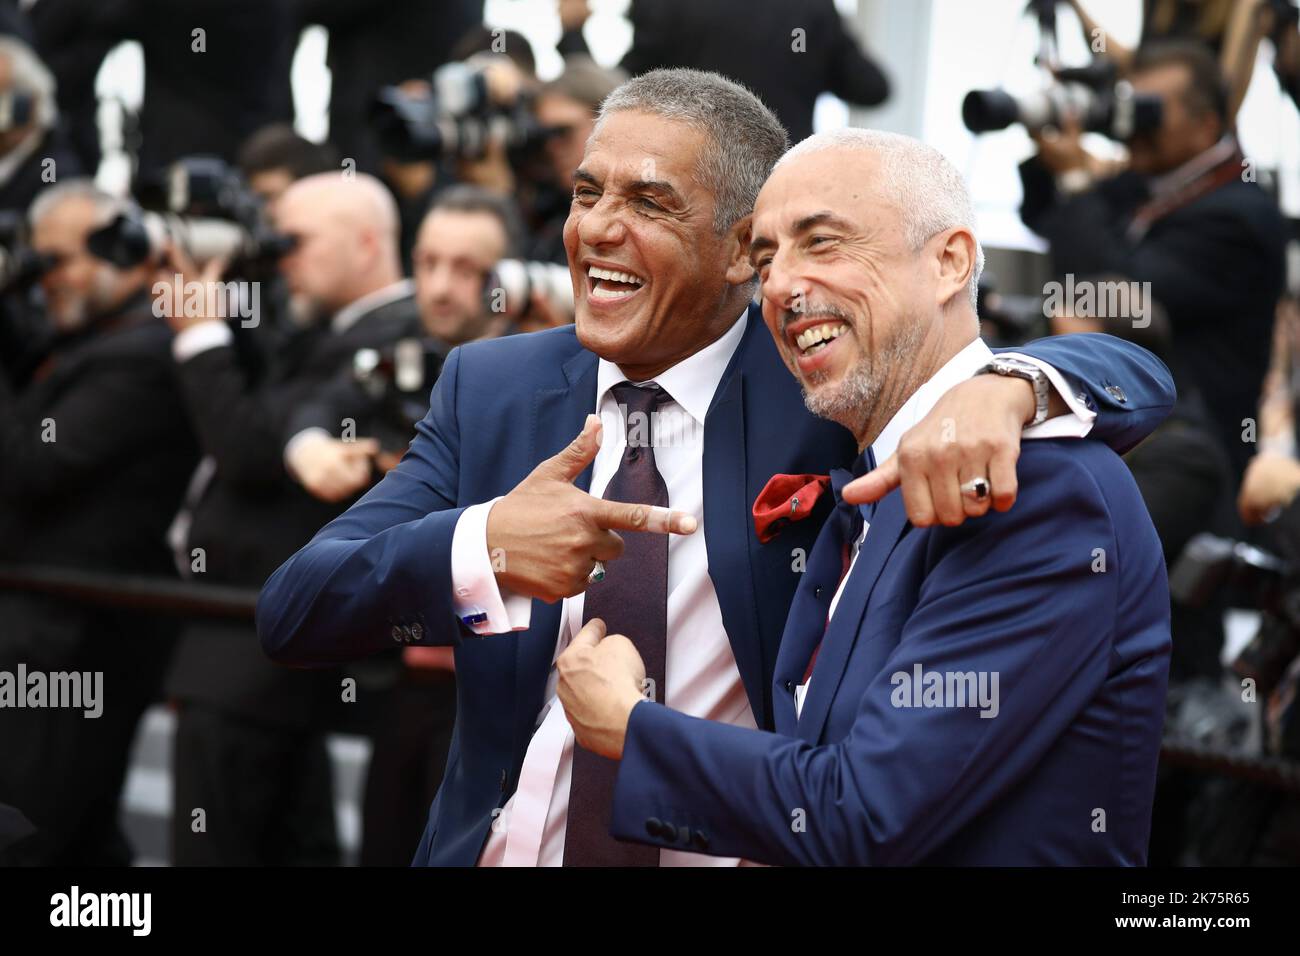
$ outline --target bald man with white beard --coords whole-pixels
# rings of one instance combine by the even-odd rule
[[[205,456],[171,534],[181,572],[197,581],[258,588],[276,567],[357,497],[355,492],[313,493],[304,488],[364,487],[372,475],[373,441],[347,441],[347,419],[359,420],[364,409],[344,409],[334,433],[302,434],[286,448],[284,435],[291,416],[349,369],[359,348],[381,349],[420,330],[410,282],[402,280],[398,249],[398,215],[391,196],[372,176],[329,173],[303,178],[287,190],[275,206],[275,227],[297,242],[280,263],[299,328],[276,359],[266,380],[254,384],[239,363],[230,326],[213,316],[172,316],[177,369]],[[251,865],[337,862],[328,761],[322,729],[331,718],[324,708],[339,701],[339,674],[331,669],[310,673],[274,667],[261,652],[251,625],[193,627],[180,647],[169,682],[169,693],[180,702],[175,765],[174,850],[176,863]],[[188,267],[180,270],[205,282],[218,280],[218,266],[211,265],[200,274]],[[206,810],[207,833],[192,833],[192,810]]]

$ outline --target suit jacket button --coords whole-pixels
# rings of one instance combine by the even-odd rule
[[[402,626],[394,623],[391,633],[392,639],[396,642],[401,643],[403,638],[403,633]]]
[[[423,628],[421,624],[417,622],[410,626],[410,630],[411,636],[414,641],[418,641],[422,639],[423,635]]]
[[[681,826],[677,832],[677,841],[685,845],[689,845],[691,841],[691,832],[689,828],[685,826]]]
[[[703,831],[695,830],[692,834],[692,844],[697,848],[701,850],[707,850],[709,846],[709,839]]]
[[[648,835],[658,838],[662,835],[664,826],[658,818],[650,817],[645,822],[645,828]]]
[[[794,681],[789,680],[784,681],[784,687],[787,693],[793,694],[795,689]]]
[[[821,586],[817,586],[814,591],[814,597],[820,599],[823,589]]]

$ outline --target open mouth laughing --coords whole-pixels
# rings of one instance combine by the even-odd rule
[[[635,295],[645,284],[645,279],[638,275],[627,270],[597,265],[589,263],[587,267],[588,299],[597,302],[614,302],[623,301]]]

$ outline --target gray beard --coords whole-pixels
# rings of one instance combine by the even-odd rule
[[[920,345],[924,337],[924,325],[919,322],[909,321],[902,324],[897,333],[874,354],[864,353],[847,371],[837,386],[812,389],[803,384],[804,403],[811,413],[842,425],[859,438],[876,414],[887,384],[916,361]]]

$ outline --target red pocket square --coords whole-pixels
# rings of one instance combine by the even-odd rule
[[[778,474],[771,478],[754,503],[752,512],[755,528],[760,542],[767,543],[776,537],[786,523],[807,518],[812,512],[818,498],[830,488],[830,479],[828,475],[792,475]]]

